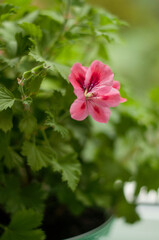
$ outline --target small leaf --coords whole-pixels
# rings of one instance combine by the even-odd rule
[[[52,163],[54,171],[56,171],[61,172],[62,176],[62,180],[67,182],[69,187],[70,187],[73,192],[76,188],[77,184],[78,184],[81,173],[81,166],[79,162],[75,153],[71,153],[69,154],[68,154],[64,157],[61,158],[57,161],[53,161],[53,163]]]
[[[0,111],[4,110],[8,108],[11,108],[13,105],[15,100],[14,96],[8,89],[1,85],[0,86]]]
[[[26,35],[29,35],[35,39],[36,39],[40,40],[42,37],[42,32],[39,26],[36,25],[32,23],[24,22],[23,23],[18,25],[25,31]]]
[[[17,43],[17,54],[18,56],[22,56],[26,55],[29,51],[30,48],[32,47],[33,43],[29,38],[29,36],[23,36],[21,32],[20,32],[15,35],[15,36]]]
[[[33,171],[37,171],[41,169],[42,167],[46,167],[51,163],[54,156],[53,152],[51,148],[47,146],[42,146],[38,145],[38,146],[33,143],[29,142],[25,142],[23,145],[22,152],[23,155],[27,157],[27,161],[29,165]]]
[[[45,238],[45,236],[42,230],[36,228],[40,226],[41,224],[42,219],[42,215],[30,209],[31,210],[23,210],[18,212],[14,214],[9,225],[2,236],[1,240],[10,240],[8,239],[17,240],[44,240]]]
[[[6,14],[10,14],[15,13],[16,8],[11,4],[0,4],[0,17],[2,17],[2,15]]]
[[[12,119],[12,111],[8,109],[6,110],[4,110],[0,112],[0,129],[1,129],[5,132],[9,131],[13,126]]]

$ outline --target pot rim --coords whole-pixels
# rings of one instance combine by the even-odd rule
[[[110,216],[112,217],[108,217],[110,218],[104,222],[104,223],[97,227],[85,233],[83,233],[79,235],[69,238],[63,239],[64,240],[80,240],[80,238],[90,236],[88,235],[93,234],[99,231],[104,228],[104,227],[112,222],[114,218],[114,216]]]

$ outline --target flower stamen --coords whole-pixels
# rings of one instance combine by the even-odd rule
[[[89,92],[87,92],[87,88],[84,93],[86,99],[87,99],[93,96],[93,93]]]

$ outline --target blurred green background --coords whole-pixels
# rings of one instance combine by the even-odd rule
[[[148,104],[148,100],[150,95],[150,90],[155,88],[159,86],[158,82],[159,70],[159,53],[158,55],[159,47],[159,28],[158,30],[159,22],[159,0],[110,0],[87,0],[87,2],[98,6],[106,9],[113,14],[117,16],[128,23],[128,26],[122,28],[120,36],[122,38],[116,43],[110,45],[109,52],[109,63],[115,72],[116,79],[121,81],[130,88],[134,95],[131,97],[136,98],[142,102]],[[34,4],[42,7],[48,7],[52,5],[54,1],[50,0],[34,0]],[[154,89],[156,95],[158,95],[158,91]]]
[[[110,0],[87,0],[86,2],[90,3],[99,7],[104,8],[121,19],[127,22],[129,26],[122,27],[120,37],[116,43],[110,44],[109,51],[109,64],[114,71],[116,80],[123,82],[125,86],[127,86],[134,95],[130,97],[136,98],[144,104],[148,104],[148,100],[150,95],[155,95],[151,97],[156,100],[159,90],[153,90],[153,94],[150,94],[151,90],[159,86],[158,82],[159,70],[159,53],[158,55],[159,47],[159,28],[158,30],[159,22],[159,0]],[[49,8],[55,5],[56,1],[50,0],[32,0],[33,4],[42,8]],[[9,0],[6,2],[17,4],[32,2],[29,0]],[[0,2],[5,2],[2,0],[0,0]],[[90,55],[94,53],[89,52]]]
[[[98,0],[99,5],[101,5],[120,18],[128,22],[129,26],[126,28],[124,28],[121,35],[123,40],[120,44],[116,44],[115,46],[111,46],[110,57],[111,60],[116,72],[121,75],[130,86],[134,92],[134,97],[137,96],[142,101],[144,97],[148,97],[150,90],[158,85],[159,67],[159,57],[158,53],[159,49],[159,33],[158,29],[159,23],[159,0],[117,0],[119,1],[111,0]],[[90,0],[90,2],[95,4],[97,1],[93,0]]]
[[[65,15],[65,7],[66,0],[5,0],[5,2],[12,3],[18,6],[27,13],[27,5],[32,5],[32,11],[37,6],[41,8],[52,9],[61,14],[53,15],[53,18],[61,23],[52,27],[49,19],[46,34],[50,33],[45,47],[49,48],[47,44],[53,45],[51,56],[51,61],[71,67],[75,62],[79,62],[88,67],[92,61],[96,59],[101,61],[110,66],[115,74],[115,79],[121,82],[121,96],[127,98],[127,102],[112,110],[110,120],[107,124],[103,124],[93,121],[90,117],[90,130],[87,126],[87,122],[71,122],[66,125],[71,130],[75,137],[68,144],[59,138],[62,143],[59,148],[63,147],[69,151],[73,148],[81,154],[81,159],[84,159],[81,185],[79,185],[79,191],[75,192],[75,201],[71,191],[70,194],[62,185],[61,189],[57,187],[53,190],[62,203],[66,203],[70,209],[76,213],[81,211],[81,204],[79,208],[71,202],[81,201],[82,205],[90,206],[91,201],[99,206],[108,208],[112,206],[115,213],[119,216],[125,216],[128,222],[133,222],[138,220],[138,216],[134,213],[135,205],[143,187],[148,191],[153,190],[157,191],[159,187],[159,88],[158,80],[159,72],[159,28],[159,0],[87,0],[87,2],[107,10],[107,11],[121,19],[123,22],[101,10],[98,10],[96,15],[96,7],[92,12],[86,4],[83,9],[79,7],[83,0],[72,0],[73,6],[69,14]],[[46,90],[59,90],[59,95],[62,100],[58,102],[62,107],[67,106],[69,101],[65,105],[62,97],[65,90],[65,85],[50,74],[46,78],[41,85],[41,89]],[[132,199],[126,201],[123,193],[125,182],[130,182],[135,183]],[[56,33],[60,31],[60,25],[63,24],[63,16],[68,16],[66,25],[63,30],[66,33],[56,38]],[[39,20],[40,24],[44,31],[46,26],[45,21]],[[14,29],[10,28],[7,32],[11,38],[14,33]],[[43,11],[43,19],[45,19],[48,12]],[[27,66],[22,67],[21,73],[27,70]],[[54,106],[58,106],[57,101],[58,97],[55,96],[56,100]],[[116,33],[120,27],[119,38]],[[6,42],[10,44],[10,39],[6,38]],[[15,70],[15,75],[7,77],[13,79],[16,74]],[[51,186],[52,180],[47,180]],[[53,140],[55,135],[50,135]],[[58,19],[62,15],[62,21]],[[68,98],[73,97],[69,93]],[[43,112],[43,104],[40,103]],[[40,44],[42,51],[44,47]],[[25,60],[21,66],[25,65]],[[65,76],[67,80],[68,72]],[[87,127],[90,132],[86,132]]]
[[[121,95],[129,100],[123,104],[116,110],[112,109],[111,118],[108,124],[102,125],[94,122],[94,131],[106,133],[110,137],[115,138],[115,145],[114,149],[115,159],[131,171],[133,177],[129,181],[138,181],[137,194],[142,186],[146,186],[148,190],[153,189],[157,190],[159,185],[159,126],[158,122],[159,112],[159,61],[159,10],[159,0],[105,0],[87,0],[87,2],[105,9],[118,17],[122,20],[127,22],[126,26],[121,26],[120,37],[109,45],[109,40],[105,50],[103,44],[99,54],[99,49],[96,49],[86,43],[84,47],[87,47],[87,54],[85,48],[82,49],[82,41],[75,42],[75,44],[69,45],[64,49],[59,48],[59,53],[55,61],[71,66],[74,62],[80,62],[88,66],[92,60],[97,59],[102,61],[109,65],[115,74],[115,80],[121,81]],[[50,8],[56,4],[56,1],[50,0],[34,0],[32,4],[44,8]],[[29,2],[31,0],[7,0],[16,4]],[[92,151],[92,145],[88,143],[88,156]],[[117,130],[113,127],[117,125]],[[92,45],[96,43],[92,41]],[[109,58],[106,57],[108,53]]]

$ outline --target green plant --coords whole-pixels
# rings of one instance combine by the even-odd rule
[[[14,6],[14,1],[0,5],[0,144],[0,210],[6,217],[0,220],[0,231],[2,240],[14,239],[16,240],[45,239],[45,234],[41,229],[37,229],[41,223],[46,207],[51,206],[55,207],[64,206],[75,215],[79,215],[85,208],[98,207],[105,209],[117,215],[126,217],[129,222],[136,221],[138,217],[135,212],[135,204],[126,201],[123,191],[125,181],[137,180],[141,170],[131,169],[131,153],[125,153],[125,144],[129,152],[131,133],[137,131],[142,141],[147,141],[142,137],[148,130],[147,124],[137,114],[133,114],[130,109],[141,109],[130,97],[126,106],[112,111],[112,116],[110,121],[107,125],[97,124],[89,118],[80,123],[70,118],[69,109],[71,104],[75,98],[72,87],[67,80],[70,72],[70,66],[77,61],[87,65],[95,58],[108,62],[107,45],[117,39],[117,31],[123,23],[113,16],[101,9],[94,8],[86,4],[82,0],[74,1],[69,0],[61,1],[56,0],[54,4],[53,10],[41,10],[25,1],[20,5]],[[128,154],[128,160],[124,160],[123,154]],[[142,184],[139,180],[139,190]]]

